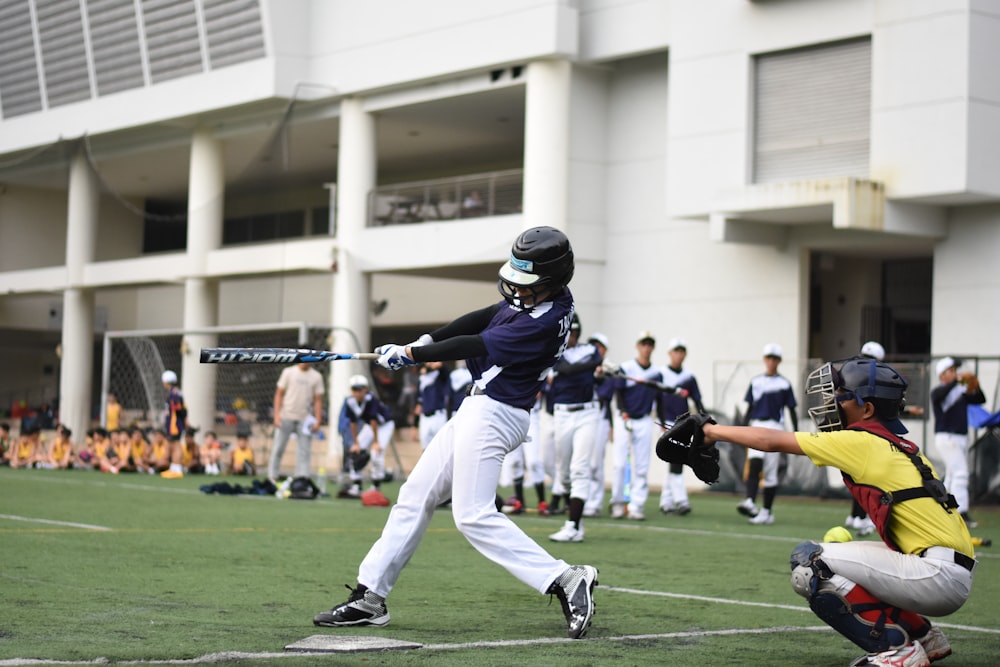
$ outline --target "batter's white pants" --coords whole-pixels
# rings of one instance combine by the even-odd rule
[[[967,512],[969,508],[969,495],[968,491],[969,471],[967,456],[968,438],[966,434],[940,433],[935,433],[934,444],[944,464],[945,472],[943,482],[948,491],[954,495],[957,502],[959,512]]]
[[[554,558],[528,536],[506,515],[496,510],[495,496],[503,458],[525,439],[529,420],[528,412],[499,402],[481,394],[466,398],[458,411],[431,442],[421,456],[400,491],[380,538],[373,545],[359,567],[358,581],[383,597],[387,597],[418,545],[437,506],[450,498],[453,517],[457,528],[476,550],[542,594],[570,566],[565,562]]]
[[[974,573],[953,562],[952,550],[932,548],[926,557],[892,551],[883,542],[858,541],[842,543],[822,543],[823,551],[820,558],[835,573],[832,579],[821,581],[820,588],[837,590],[842,596],[857,583],[879,600],[907,611],[929,616],[944,616],[952,613],[962,606],[970,594]]]
[[[577,498],[586,501],[590,494],[591,460],[601,410],[598,405],[573,411],[563,409],[557,404],[554,412],[555,426],[556,460],[557,477],[562,483],[563,488],[568,490],[571,498]]]
[[[590,470],[590,491],[585,506],[585,512],[601,512],[603,506],[605,491],[605,461],[606,447],[611,434],[611,422],[602,416],[599,421],[596,431],[595,442],[591,457]]]
[[[778,486],[779,480],[779,473],[781,452],[763,452],[758,450],[747,448],[747,460],[756,459],[763,459],[763,466],[762,473],[761,488],[772,488]],[[784,430],[783,425],[777,421],[769,420],[751,420],[749,425],[777,430]]]
[[[627,510],[632,513],[643,513],[648,494],[648,474],[651,452],[651,442],[653,430],[653,421],[651,416],[629,419],[627,428],[620,415],[616,415],[614,425],[613,450],[613,474],[611,498],[611,504],[625,504],[625,473],[630,453],[632,469],[630,497]]]

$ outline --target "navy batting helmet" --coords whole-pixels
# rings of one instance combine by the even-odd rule
[[[498,290],[511,305],[526,310],[534,306],[539,294],[543,292],[554,293],[569,283],[573,277],[575,265],[573,252],[569,240],[563,232],[552,227],[542,226],[523,231],[512,244],[510,259],[499,270]],[[530,305],[525,303],[518,293],[519,288],[530,292],[533,298]]]

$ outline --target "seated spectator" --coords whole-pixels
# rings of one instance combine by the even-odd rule
[[[63,425],[60,425],[57,429],[55,438],[49,444],[44,454],[40,459],[36,467],[51,469],[69,469],[73,458],[74,448],[71,438],[72,431]]]
[[[230,475],[245,475],[252,476],[256,475],[256,471],[254,459],[254,453],[249,444],[250,428],[243,428],[241,424],[236,433],[236,446],[231,450],[227,469]]]
[[[181,465],[185,473],[204,473],[205,469],[201,457],[201,449],[195,438],[199,428],[190,426],[185,429],[183,438],[182,447]]]
[[[132,457],[132,445],[128,430],[121,428],[111,433],[111,446],[115,452],[115,456],[118,460],[117,467],[119,472],[137,472],[137,467]]]
[[[93,446],[94,464],[94,468],[103,472],[111,472],[112,465],[108,450],[112,450],[108,432],[104,428],[98,427],[92,430],[91,434]],[[117,473],[117,467],[115,466],[114,472]]]
[[[93,430],[88,430],[83,443],[79,450],[75,452],[72,465],[73,469],[88,470],[93,470],[97,464],[97,458],[95,454],[94,447]]]
[[[28,423],[22,428],[18,442],[12,448],[12,453],[10,459],[10,468],[30,468],[36,462],[39,449],[39,430],[38,426],[32,423]]]
[[[131,451],[131,447],[127,435],[120,430],[107,432],[102,429],[95,429],[95,449],[103,452],[100,461],[100,471],[112,474],[118,474],[128,467]],[[106,439],[102,443],[102,436],[106,433]]]
[[[128,432],[130,441],[130,464],[137,472],[151,474],[154,472],[150,456],[150,447],[141,428],[137,426],[131,426]]]
[[[0,422],[0,466],[9,465],[12,448],[12,443],[10,433],[10,425],[6,422]]]
[[[223,444],[218,440],[215,431],[206,431],[201,450],[201,458],[206,474],[213,475],[220,475],[220,464],[223,458]]]
[[[153,431],[150,446],[150,454],[149,456],[154,472],[158,473],[169,470],[171,462],[171,448],[164,429],[160,428]]]
[[[472,217],[485,215],[485,205],[481,193],[477,190],[472,190],[465,198],[462,205],[463,213],[463,217]]]

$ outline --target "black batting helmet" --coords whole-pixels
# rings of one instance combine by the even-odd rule
[[[552,227],[542,226],[529,229],[521,233],[515,240],[512,246],[510,259],[499,270],[498,290],[510,304],[520,308],[529,308],[533,306],[526,306],[518,295],[517,289],[528,289],[535,298],[540,292],[554,293],[569,283],[573,277],[575,265],[573,252],[569,240],[563,232]]]

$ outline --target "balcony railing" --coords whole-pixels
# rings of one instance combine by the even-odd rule
[[[369,194],[368,226],[377,226],[463,219],[478,217],[521,213],[522,209],[523,170],[518,169],[424,181],[380,186]]]

